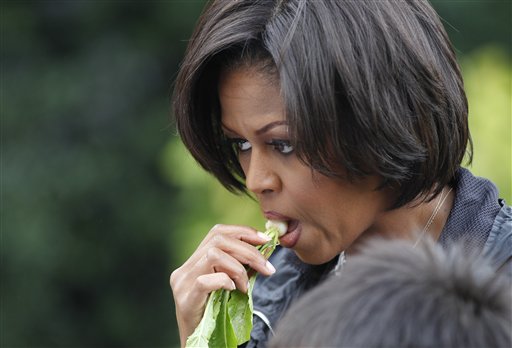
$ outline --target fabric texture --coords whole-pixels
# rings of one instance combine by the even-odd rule
[[[460,168],[458,172],[454,184],[456,191],[455,200],[446,224],[439,238],[439,243],[444,246],[450,245],[454,242],[463,239],[469,247],[483,248],[484,244],[488,237],[496,217],[501,208],[498,197],[498,191],[494,184],[488,180],[483,178],[473,176],[468,170]]]
[[[493,261],[493,265],[500,271],[507,273],[512,281],[512,264],[511,260],[512,256],[512,207],[508,206],[502,200],[501,202],[503,205],[495,219],[489,236],[483,250],[484,256],[488,257]]]

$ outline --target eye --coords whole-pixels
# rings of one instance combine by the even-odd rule
[[[252,146],[247,140],[239,138],[231,138],[233,139],[229,139],[229,141],[234,150],[238,153],[240,152],[244,152],[249,150],[253,147]]]
[[[288,154],[292,153],[294,150],[293,144],[292,146],[289,141],[286,140],[274,139],[266,144],[273,146],[275,150],[276,150],[282,154]]]

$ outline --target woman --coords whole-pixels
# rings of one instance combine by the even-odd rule
[[[511,256],[502,239],[510,241],[510,208],[500,201],[495,186],[487,180],[473,177],[461,164],[469,143],[468,157],[471,161],[471,146],[467,120],[467,104],[460,72],[450,43],[437,15],[426,1],[224,1],[211,2],[202,15],[192,36],[175,87],[174,110],[181,139],[199,163],[231,191],[247,191],[257,197],[265,218],[287,222],[289,231],[280,239],[281,247],[268,262],[254,248],[267,240],[254,229],[246,226],[214,226],[191,257],[170,276],[182,345],[200,321],[208,294],[219,288],[247,290],[248,278],[244,264],[269,278],[259,277],[254,290],[255,318],[249,346],[264,346],[275,323],[293,301],[324,278],[366,239],[376,235],[388,238],[420,238],[426,234],[445,246],[464,237],[487,253],[496,253],[497,267]]]

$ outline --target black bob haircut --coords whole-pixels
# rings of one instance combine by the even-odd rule
[[[472,148],[467,119],[468,108],[461,75],[452,46],[438,16],[427,1],[415,0],[366,1],[362,0],[313,1],[303,0],[220,0],[210,2],[203,11],[190,41],[176,81],[173,102],[177,128],[184,144],[203,168],[214,175],[230,192],[245,191],[244,175],[234,151],[228,144],[221,130],[218,82],[220,74],[229,69],[252,68],[278,81],[289,127],[291,140],[300,159],[324,175],[354,180],[376,174],[382,178],[382,187],[391,187],[397,194],[394,207],[400,207],[421,196],[424,200],[434,198],[446,184],[450,184],[468,149],[468,162],[472,162]]]

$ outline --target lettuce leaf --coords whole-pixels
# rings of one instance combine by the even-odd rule
[[[220,299],[220,309],[215,322],[215,328],[210,339],[208,343],[208,347],[219,347],[236,348],[238,345],[234,330],[229,313],[228,308],[229,302],[231,295],[230,291],[224,290],[220,290],[221,294]]]
[[[235,289],[231,294],[231,296],[228,302],[228,310],[231,321],[237,340],[237,345],[247,342],[250,338],[250,334],[252,329],[253,305],[252,296],[252,292],[256,277],[257,276],[252,276],[249,281],[249,290],[247,294]]]
[[[205,310],[202,319],[192,335],[187,338],[186,347],[208,347],[211,336],[216,327],[216,322],[218,315],[220,311],[222,295],[223,290],[219,290],[211,293],[207,302]]]

